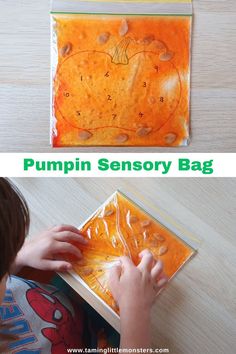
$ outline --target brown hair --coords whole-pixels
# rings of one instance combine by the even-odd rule
[[[20,191],[17,188],[10,180],[4,178],[0,178],[0,282],[6,274],[10,272],[10,269],[15,259],[18,252],[23,245],[24,241],[29,229],[30,218],[29,215],[29,210],[26,202]],[[15,337],[11,335],[1,333],[4,329],[6,330],[8,326],[1,326],[1,322],[0,325],[0,339],[4,344]],[[0,344],[0,353],[5,346]]]
[[[29,210],[26,202],[20,191],[17,188],[9,179],[0,178],[0,281],[9,272],[12,264],[13,263],[18,252],[21,248],[23,244],[29,229],[30,218],[29,215]]]

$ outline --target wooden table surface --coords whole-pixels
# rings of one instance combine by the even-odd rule
[[[49,11],[50,6],[48,0],[33,1],[29,0],[14,0],[8,1],[0,0],[1,17],[0,22],[0,41],[1,45],[0,66],[0,105],[1,109],[0,124],[0,151],[51,152],[49,142],[49,72],[50,68],[49,57],[50,50]],[[194,0],[193,54],[192,67],[192,115],[192,142],[189,148],[172,149],[168,151],[199,152],[236,152],[236,10],[236,0]],[[120,151],[116,148],[104,149],[87,148],[82,151]],[[150,148],[149,151],[167,151],[169,149],[158,149]],[[134,148],[123,148],[123,151],[138,151]],[[81,151],[81,149],[74,149],[74,151]]]
[[[236,304],[235,297],[236,292],[235,279],[236,260],[235,256],[236,250],[235,236],[236,222],[236,179],[92,179],[50,179],[37,178],[33,179],[14,179],[28,201],[31,210],[32,222],[30,234],[34,235],[45,228],[60,223],[70,223],[77,226],[82,222],[110,195],[117,189],[133,195],[136,201],[142,203],[155,216],[161,216],[170,227],[177,227],[180,234],[186,234],[190,243],[195,239],[195,243],[198,249],[198,253],[178,274],[170,283],[165,291],[160,295],[154,308],[152,321],[153,343],[155,347],[168,347],[173,354],[212,354],[235,353]]]

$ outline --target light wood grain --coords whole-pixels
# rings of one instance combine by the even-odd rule
[[[170,347],[170,353],[177,354],[201,353],[210,354],[235,353],[236,304],[235,297],[236,292],[235,279],[236,260],[235,256],[236,248],[235,236],[236,222],[236,179],[89,179],[34,179],[14,179],[28,200],[31,210],[32,222],[30,234],[34,235],[48,226],[60,223],[70,223],[77,226],[82,222],[109,196],[117,189],[133,195],[137,202],[142,202],[154,216],[162,215],[170,225],[174,220],[180,227],[181,232],[189,234],[189,242],[192,242],[193,237],[197,238],[198,253],[178,274],[171,282],[159,298],[153,310],[152,329],[154,347]],[[99,311],[103,316],[104,310],[100,307]]]
[[[48,152],[52,150],[49,144],[49,80],[50,74],[49,49],[49,1],[14,0],[10,1],[0,0],[1,15],[0,24],[0,41],[1,45],[0,66],[0,105],[1,109],[0,126],[0,151]],[[147,149],[151,152],[165,151],[212,152],[236,152],[236,26],[236,2],[232,0],[194,0],[194,7],[193,46],[191,106],[192,110],[191,116],[192,140],[191,144],[188,148],[172,149]],[[84,149],[78,148],[69,151],[119,151],[119,148],[88,148]],[[123,148],[124,152],[143,151],[145,149]]]

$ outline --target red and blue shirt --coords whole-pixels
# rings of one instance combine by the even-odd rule
[[[62,354],[67,353],[67,348],[82,348],[82,333],[83,327],[81,314],[77,310],[75,311],[69,300],[60,292],[54,287],[45,285],[15,277],[11,277],[8,281],[4,300],[0,308],[0,322],[4,325],[9,325],[7,332],[17,335],[17,339],[9,343],[9,350],[4,353],[19,354],[50,354]]]

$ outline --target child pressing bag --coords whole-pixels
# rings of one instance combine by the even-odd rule
[[[88,218],[79,228],[82,235],[88,240],[88,244],[79,246],[83,254],[83,259],[79,261],[73,262],[73,271],[69,271],[72,277],[89,289],[112,310],[119,314],[117,306],[109,290],[108,282],[109,276],[109,271],[114,265],[119,264],[119,257],[126,255],[131,258],[135,265],[138,265],[140,261],[139,255],[143,250],[148,249],[153,254],[154,258],[162,260],[164,266],[164,270],[169,279],[173,278],[178,271],[195,255],[196,250],[190,245],[194,243],[186,237],[185,232],[181,232],[181,238],[162,223],[159,218],[157,219],[127,196],[118,190]],[[187,243],[183,240],[187,238]]]
[[[51,7],[52,51],[51,133],[51,142],[54,147],[79,146],[181,146],[189,144],[190,62],[192,7],[192,0],[122,1],[102,1],[54,0]]]

